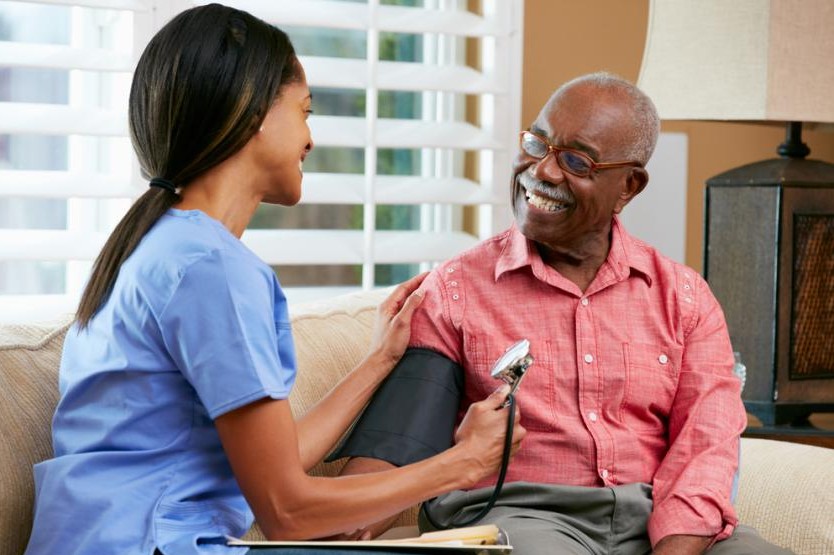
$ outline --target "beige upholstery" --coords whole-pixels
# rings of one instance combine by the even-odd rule
[[[740,521],[757,529],[763,537],[776,544],[793,549],[797,554],[834,555],[834,485],[828,476],[834,469],[834,449],[762,439],[742,438],[741,478],[736,506]]]
[[[31,525],[32,497],[32,465],[50,455],[50,422],[57,396],[57,370],[66,322],[39,326],[0,326],[0,555],[17,555],[23,552]],[[834,450],[772,441],[745,438],[742,442],[742,472],[738,508],[742,521],[755,527],[768,539],[801,555],[834,555],[834,491],[828,474],[834,467]],[[291,311],[300,374],[290,402],[295,413],[302,414],[363,357],[370,336],[376,304],[385,293],[375,292],[347,296],[325,302],[294,307]],[[333,476],[338,470],[338,464],[316,466],[315,473]],[[401,517],[398,525],[413,524],[415,513],[414,509]]]
[[[51,456],[51,420],[58,397],[57,371],[66,326],[0,326],[0,554],[16,555],[23,552],[31,529],[33,498],[32,465]]]

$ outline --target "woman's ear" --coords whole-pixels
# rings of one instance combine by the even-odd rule
[[[630,169],[628,174],[625,179],[625,184],[614,210],[615,214],[619,214],[625,206],[645,188],[649,179],[649,175],[645,168],[640,167],[636,167]]]

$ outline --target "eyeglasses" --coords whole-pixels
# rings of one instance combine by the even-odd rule
[[[529,131],[521,131],[520,136],[520,148],[525,154],[542,161],[550,152],[554,153],[558,164],[561,169],[575,176],[584,178],[589,176],[594,172],[598,170],[629,166],[642,167],[642,163],[635,161],[630,161],[599,163],[595,162],[586,154],[580,151],[558,147],[550,144],[548,140]]]

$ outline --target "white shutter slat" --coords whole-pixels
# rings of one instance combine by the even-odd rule
[[[327,264],[361,264],[363,260],[362,248],[363,242],[361,230],[247,230],[242,237],[243,242],[270,265]],[[476,244],[480,240],[472,235],[461,232],[430,233],[418,231],[376,231],[374,261],[380,264],[402,264],[444,260]]]
[[[133,64],[130,54],[116,52],[104,49],[80,49],[62,45],[22,43],[5,41],[0,41],[0,66],[15,67],[25,67],[59,69],[73,69],[108,72],[130,72],[133,68]]]
[[[104,174],[49,171],[0,170],[0,195],[5,196],[49,198],[134,198],[143,192],[133,187],[130,176],[113,176]]]
[[[128,127],[126,115],[121,111],[89,108],[73,108],[66,105],[0,102],[0,133],[23,133],[61,135],[128,136]]]
[[[29,3],[61,5],[123,10],[138,11],[146,11],[150,10],[150,4],[148,0],[17,0],[19,1]]]
[[[143,188],[137,188],[134,181],[126,176],[113,176],[105,174],[45,171],[0,170],[0,194],[10,197],[51,198],[135,198],[143,192]],[[376,176],[376,201],[380,204],[402,204],[442,203],[463,205],[486,204],[505,204],[507,195],[490,193],[476,182],[462,178],[432,178],[416,176]],[[312,204],[341,204],[358,205],[364,202],[365,177],[361,174],[309,173],[304,175],[302,202]]]
[[[487,204],[505,204],[507,194],[493,194],[473,180],[462,178],[435,178],[416,176],[375,176],[375,200],[377,204],[408,205],[431,203],[438,203],[464,205]],[[360,174],[310,173],[304,175],[302,198],[302,203],[319,204],[363,204],[364,200],[365,177]]]
[[[269,265],[288,264],[361,264],[363,259],[362,250],[362,232],[357,230],[270,230],[248,229],[243,234],[242,241]]]
[[[462,232],[443,232],[435,233],[416,231],[376,231],[374,262],[381,264],[395,264],[443,261],[477,244],[480,240],[472,235]]]
[[[304,68],[309,86],[315,87],[345,88],[352,89],[365,89],[367,85],[367,64],[365,60],[314,56],[300,56],[299,60]]]
[[[420,63],[379,61],[376,68],[377,76],[376,84],[379,89],[402,91],[445,91],[469,94],[482,94],[486,93],[501,94],[506,93],[506,87],[500,84],[493,78],[466,66],[452,65],[432,65]],[[355,59],[308,56],[301,56],[300,60],[305,69],[310,86],[317,87],[364,89],[368,84],[367,61]]]
[[[417,63],[380,61],[378,65],[377,83],[379,88],[385,90],[402,90],[445,91],[469,94],[481,94],[490,93],[501,94],[506,92],[506,88],[499,84],[492,78],[469,67],[456,65],[446,65],[442,66]]]
[[[269,265],[320,264],[361,264],[363,260],[362,246],[363,240],[361,230],[259,230],[251,229],[244,232],[242,241]],[[100,251],[107,237],[107,233],[76,232],[61,230],[0,230],[0,260],[28,260],[49,261],[94,260]],[[461,232],[428,233],[417,231],[376,231],[374,260],[378,263],[388,264],[399,263],[413,263],[444,260],[465,249],[475,245],[478,241],[477,237]]]
[[[257,0],[227,0],[226,4],[248,11],[268,21],[277,22],[281,25],[364,30],[369,27],[368,6],[364,4],[326,0],[272,0],[267,3]],[[381,5],[377,7],[378,27],[381,31],[408,33],[443,33],[457,35],[478,37],[485,36],[503,36],[509,33],[508,22],[482,17],[466,11],[452,10],[437,10],[420,8]],[[208,4],[210,0],[198,0],[196,4]]]
[[[364,203],[365,178],[363,174],[331,173],[319,173],[311,172],[303,175],[301,204],[342,204],[357,205]]]
[[[397,6],[378,6],[379,26],[382,30],[407,33],[441,33],[474,37],[493,36],[503,36],[508,34],[508,23],[496,19],[489,19],[479,16],[467,11],[453,10],[445,11]]]
[[[376,146],[382,148],[439,148],[460,149],[464,147],[468,149],[499,149],[503,147],[502,143],[488,133],[471,124],[460,122],[432,122],[417,120],[395,119],[381,119],[377,119],[376,136]],[[367,126],[364,118],[328,116],[312,116],[309,121],[315,143],[322,146],[355,147],[359,148],[367,146]]]
[[[78,109],[62,105],[0,102],[0,133],[35,133],[113,136],[126,136],[128,131],[126,117],[117,111],[98,109]],[[431,122],[412,120],[378,119],[377,124],[377,146],[384,148],[441,148],[460,149],[463,145],[468,149],[503,149],[503,144],[488,133],[471,124],[460,122]],[[315,142],[324,146],[366,147],[366,123],[364,118],[329,116],[314,116],[309,119]]]
[[[425,178],[417,176],[377,176],[376,201],[380,204],[406,204],[439,203],[461,205],[490,204],[506,204],[506,195],[497,195],[489,191],[474,181],[463,178]]]
[[[108,234],[103,232],[82,232],[59,230],[0,229],[0,260],[14,260],[57,261],[80,260],[94,260],[103,246]]]
[[[301,2],[297,0],[271,0],[267,2],[260,0],[226,0],[224,4],[247,11],[269,22],[280,22],[279,26],[300,26],[363,30],[368,28],[368,14],[367,5],[348,2],[328,0],[305,0]],[[209,4],[213,0],[196,0],[195,5]]]

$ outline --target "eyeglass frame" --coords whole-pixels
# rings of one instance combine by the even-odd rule
[[[524,154],[538,160],[542,161],[546,159],[549,154],[553,153],[558,166],[564,171],[577,177],[584,178],[591,176],[595,171],[629,166],[634,167],[644,167],[643,163],[636,161],[602,162],[596,162],[587,154],[579,150],[568,148],[560,147],[552,145],[548,139],[528,130],[524,130],[519,133],[519,147]],[[588,161],[590,165],[587,175],[581,175],[563,166],[562,162],[559,156],[559,152],[569,152],[580,156]],[[527,133],[540,141],[547,147],[547,151],[543,156],[539,157],[529,153],[523,146],[524,137]]]

